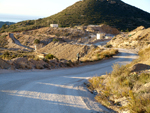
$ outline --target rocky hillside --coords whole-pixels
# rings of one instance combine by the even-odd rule
[[[150,14],[135,7],[129,5],[125,3],[120,0],[83,0],[77,2],[71,6],[68,7],[62,11],[56,14],[46,18],[36,20],[29,20],[17,23],[17,24],[12,25],[5,29],[1,29],[0,32],[11,31],[21,31],[25,30],[34,29],[46,26],[49,26],[50,23],[58,23],[60,27],[69,26],[71,27],[76,25],[80,25],[85,24],[83,25],[95,24],[99,24],[104,23],[111,26],[115,27],[121,30],[125,30],[128,28],[129,30],[133,30],[134,29],[138,26],[150,27]]]
[[[120,34],[115,37],[109,42],[108,41],[108,45],[112,45],[113,47],[126,48],[133,48],[140,49],[146,47],[150,44],[150,28],[147,28],[147,29],[142,26],[139,27],[132,31],[131,32],[125,33]]]
[[[89,47],[85,45],[78,45],[74,44],[62,43],[56,42],[52,42],[50,43],[44,47],[38,50],[39,53],[50,53],[54,55],[58,58],[60,59],[64,59],[76,61],[77,57],[77,55],[80,51],[80,55],[83,56],[87,54],[87,53],[93,49],[95,48],[93,47]]]

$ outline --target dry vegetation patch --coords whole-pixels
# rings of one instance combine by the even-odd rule
[[[2,33],[4,34],[0,34],[0,47],[4,48],[4,46],[5,48],[8,43],[7,38],[6,38],[8,35],[8,33]]]
[[[103,76],[95,77],[89,79],[89,83],[88,85],[89,89],[94,90],[96,90],[98,94],[96,95],[95,99],[99,102],[106,106],[115,110],[119,112],[123,112],[124,111],[134,113],[150,113],[150,73],[149,68],[145,67],[145,69],[138,67],[138,70],[135,71],[135,69],[138,65],[139,63],[147,61],[150,57],[148,57],[150,52],[150,48],[146,48],[148,49],[144,49],[139,52],[140,57],[136,60],[127,65],[120,66],[119,64],[115,64],[113,67],[113,69],[112,73]],[[147,65],[148,67],[149,62],[147,62]],[[144,64],[142,65],[146,65],[146,64]]]
[[[89,62],[101,60],[107,58],[109,58],[118,53],[118,50],[116,49],[106,49],[106,50],[102,48],[96,47],[98,48],[91,49],[93,50],[88,53],[88,54],[81,58],[81,61],[85,62]]]
[[[134,30],[130,32],[124,33],[122,33],[114,37],[108,44],[110,44],[114,47],[125,48],[132,48],[141,49],[147,47],[150,43],[150,28],[145,29],[143,26],[141,26],[139,27]]]

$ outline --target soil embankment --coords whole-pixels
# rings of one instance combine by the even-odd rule
[[[65,43],[58,43],[52,42],[50,43],[46,46],[38,50],[39,53],[50,53],[56,56],[57,58],[62,59],[72,60],[76,60],[77,56],[77,55],[79,52],[81,56],[83,56],[93,49],[95,48],[91,46],[91,47],[84,45],[80,45]]]

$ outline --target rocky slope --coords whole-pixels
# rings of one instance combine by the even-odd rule
[[[75,61],[77,57],[77,55],[80,51],[80,54],[82,57],[90,51],[91,51],[95,48],[91,46],[82,45],[70,44],[66,43],[52,42],[50,43],[44,47],[38,50],[39,53],[50,53],[56,56],[57,58],[62,59],[72,60]]]
[[[120,34],[115,37],[109,42],[107,43],[110,44],[114,47],[125,48],[135,48],[139,50],[140,49],[146,47],[150,44],[150,28],[147,28],[147,29],[142,26],[139,27],[132,31],[128,33],[124,33]]]

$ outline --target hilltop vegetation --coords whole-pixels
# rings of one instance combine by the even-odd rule
[[[0,28],[5,24],[7,28],[7,25],[11,25],[16,23],[12,22],[4,22],[0,21]]]
[[[11,31],[9,32],[21,31],[25,30],[34,29],[42,27],[49,26],[50,23],[58,23],[60,27],[71,27],[77,25],[83,25],[96,24],[100,24],[104,23],[117,28],[124,31],[128,28],[129,30],[133,30],[134,29],[138,26],[144,25],[146,28],[150,26],[150,14],[139,9],[135,7],[129,5],[119,0],[82,0],[84,1],[79,1],[60,12],[56,14],[46,18],[35,20],[29,20],[20,22],[9,27],[5,29],[1,29],[0,32]]]

